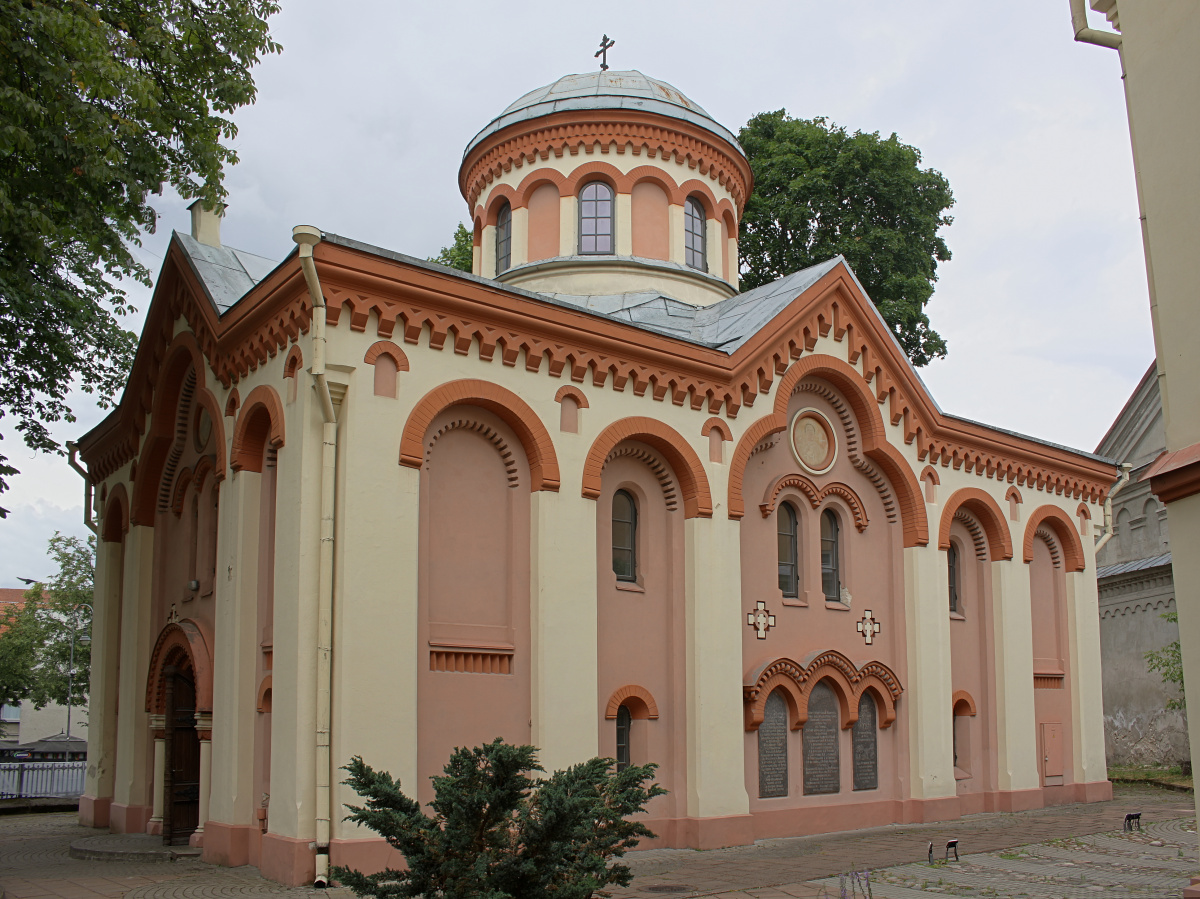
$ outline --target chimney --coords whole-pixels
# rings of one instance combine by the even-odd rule
[[[191,237],[200,243],[217,248],[221,248],[220,231],[220,224],[227,207],[225,204],[218,204],[215,210],[203,205],[203,200],[198,199],[188,207],[191,213]]]

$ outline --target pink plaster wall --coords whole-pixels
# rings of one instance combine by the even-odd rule
[[[498,418],[480,408],[454,407],[435,418],[426,434],[426,444],[433,440],[421,478],[421,526],[419,584],[418,771],[417,797],[424,804],[434,797],[427,777],[440,774],[454,747],[479,745],[500,736],[511,743],[530,743],[530,476],[519,440]],[[511,674],[494,674],[430,670],[432,652],[456,652],[472,656],[511,655]]]
[[[839,443],[836,461],[828,473],[816,476],[804,470],[791,451],[787,431],[748,460],[744,484],[747,510],[741,526],[743,667],[747,681],[770,662],[786,656],[802,664],[820,652],[837,649],[859,664],[873,659],[888,665],[906,685],[902,536],[899,521],[890,524],[883,500],[870,480],[854,466],[847,448],[847,432],[838,408],[823,396],[801,389],[789,401],[789,418],[804,407],[820,410],[833,426]],[[789,810],[811,811],[857,805],[883,808],[878,804],[907,796],[907,729],[904,695],[897,701],[897,721],[877,731],[879,785],[877,790],[854,791],[850,729],[840,731],[841,787],[839,794],[803,795],[802,730],[789,731],[789,796],[759,799],[757,731],[745,732],[745,782],[752,814],[762,818],[759,836],[792,833],[797,819]],[[863,503],[869,522],[862,534],[857,530],[848,505],[838,496],[830,496],[815,510],[804,493],[788,488],[779,497],[791,503],[799,517],[800,598],[785,599],[778,586],[777,511],[764,519],[759,506],[769,486],[783,475],[800,472],[820,487],[836,481],[851,486]],[[821,581],[819,515],[825,508],[833,508],[841,521],[842,581],[851,594],[850,609],[825,602]],[[759,639],[744,617],[762,599],[776,621],[764,640]],[[868,608],[882,627],[869,647],[855,625]],[[830,386],[814,378],[804,382],[828,390]],[[854,428],[853,415],[842,405]]]
[[[659,185],[649,181],[644,181],[634,185],[631,193],[632,209],[632,229],[633,255],[646,258],[665,260],[670,259],[669,230],[669,201],[667,195]]]
[[[534,261],[557,257],[560,249],[560,197],[557,187],[553,184],[548,183],[540,186],[530,196],[528,207],[528,261]]]
[[[634,719],[631,730],[631,764],[658,763],[657,780],[670,794],[653,800],[646,810],[650,818],[671,818],[686,815],[686,770],[685,689],[683,509],[668,510],[663,486],[642,458],[618,455],[605,464],[597,506],[597,586],[599,755],[616,757],[616,721],[604,717],[610,697],[623,686],[636,685],[648,691],[654,699],[660,716],[655,720]],[[638,507],[638,583],[619,583],[613,571],[611,547],[612,497],[619,488],[632,493]],[[631,448],[670,471],[662,457],[643,444],[630,441],[614,447],[614,455]]]
[[[1071,691],[1070,676],[1065,660],[1067,656],[1066,641],[1065,573],[1060,561],[1056,563],[1051,545],[1040,536],[1033,540],[1033,558],[1029,565],[1034,665],[1034,674],[1057,671],[1064,674],[1059,688],[1039,688],[1034,691],[1038,746],[1039,769],[1042,773],[1042,785],[1047,788],[1068,785],[1075,783],[1072,767],[1072,724],[1070,695]],[[1045,775],[1043,736],[1046,724],[1061,724],[1063,771],[1061,778]]]

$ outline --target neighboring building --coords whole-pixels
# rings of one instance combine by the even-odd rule
[[[1160,674],[1147,669],[1145,654],[1179,640],[1178,626],[1163,619],[1163,613],[1175,611],[1174,591],[1166,509],[1140,477],[1165,448],[1156,365],[1151,365],[1095,452],[1131,466],[1131,480],[1113,499],[1113,536],[1097,553],[1104,696],[1106,753],[1109,765],[1174,765],[1190,759],[1185,712],[1166,710],[1167,701],[1178,696],[1177,691],[1164,685]]]
[[[27,761],[81,761],[87,758],[87,740],[74,734],[68,739],[64,733],[59,733],[32,741],[22,741],[20,745],[0,747],[0,761],[8,762]]]
[[[299,249],[277,263],[221,245],[218,217],[194,206],[192,234],[172,236],[125,395],[111,415],[80,441],[103,522],[96,581],[89,775],[80,815],[85,824],[194,842],[218,864],[257,863],[268,877],[295,884],[323,878],[331,862],[375,870],[392,860],[385,842],[343,820],[345,803],[356,801],[337,769],[356,753],[396,776],[424,803],[452,748],[503,738],[536,744],[550,769],[600,754],[633,763],[655,761],[668,794],[651,802],[648,822],[664,846],[718,847],[771,837],[1107,798],[1093,524],[1117,472],[1112,461],[942,414],[841,257],[739,294],[737,230],[753,177],[734,136],[673,87],[633,71],[570,76],[517,100],[469,143],[459,181],[475,226],[475,274],[466,274],[304,226],[294,230]]]

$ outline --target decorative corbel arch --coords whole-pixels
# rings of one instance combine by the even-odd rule
[[[717,430],[724,441],[733,442],[733,437],[732,432],[727,423],[719,418],[711,417],[703,424],[701,432],[701,437],[708,437],[713,430]]]
[[[1033,546],[1038,528],[1043,526],[1053,532],[1061,545],[1066,572],[1082,572],[1085,567],[1085,557],[1082,542],[1074,523],[1066,512],[1056,506],[1044,505],[1034,510],[1029,517],[1026,527],[1023,544],[1023,559],[1027,563],[1033,560]]]
[[[730,519],[740,519],[744,516],[745,506],[742,488],[746,465],[755,446],[767,437],[786,429],[788,405],[791,395],[804,378],[812,376],[827,380],[842,393],[855,415],[862,438],[863,454],[877,466],[888,480],[896,497],[906,547],[926,545],[929,539],[928,522],[920,483],[900,452],[887,441],[882,417],[877,402],[867,389],[857,371],[845,362],[827,355],[811,355],[792,363],[779,382],[774,402],[774,411],[760,419],[747,430],[737,445],[731,460],[728,499]]]
[[[969,487],[956,490],[944,504],[940,523],[938,545],[940,550],[950,549],[950,532],[955,513],[961,508],[971,513],[980,524],[986,536],[990,555],[993,560],[1011,560],[1013,556],[1013,540],[1002,510],[994,498],[980,488]]]
[[[127,491],[124,483],[118,483],[109,493],[105,502],[103,510],[103,525],[101,533],[101,540],[108,542],[120,542],[128,531],[129,525],[129,501]]]
[[[170,508],[172,513],[178,518],[182,515],[185,495],[194,478],[194,474],[191,468],[183,468],[177,475],[174,483]]]
[[[285,443],[285,423],[283,405],[277,392],[268,385],[260,385],[252,390],[243,404],[235,424],[230,465],[235,470],[262,472],[267,447],[280,449]]]
[[[145,712],[152,714],[165,714],[165,667],[185,663],[192,670],[196,692],[196,712],[211,714],[213,702],[213,670],[211,648],[211,641],[198,621],[191,619],[184,619],[177,622],[171,622],[160,632],[151,655],[146,684]]]
[[[218,400],[210,389],[203,387],[197,387],[195,398],[197,405],[208,412],[212,427],[212,437],[214,445],[214,454],[212,463],[216,481],[222,481],[226,475],[226,443],[224,419]],[[236,397],[236,392],[231,396],[231,400]]]
[[[369,347],[364,356],[364,363],[374,365],[381,355],[388,355],[395,363],[398,371],[409,372],[410,366],[407,357],[401,347],[389,340],[378,340]]]
[[[596,500],[601,494],[601,478],[605,461],[616,445],[627,440],[636,440],[647,444],[665,457],[672,467],[684,501],[685,518],[712,517],[712,502],[708,481],[701,462],[695,451],[677,431],[660,421],[646,417],[630,417],[616,421],[605,428],[593,443],[585,460],[582,483],[582,496]]]
[[[579,408],[589,408],[589,403],[585,394],[578,388],[572,385],[563,385],[557,391],[554,398],[556,402],[561,403],[565,397],[569,397],[574,400]]]
[[[519,198],[513,188],[506,184],[497,184],[491,190],[487,199],[487,205],[484,216],[484,226],[497,226],[499,211],[503,203],[507,202],[511,209],[517,209],[522,205]]]
[[[643,165],[630,170],[624,177],[624,182],[629,192],[641,182],[651,182],[657,184],[667,196],[669,204],[682,205],[684,201],[684,197],[674,179],[664,170],[655,166]]]
[[[617,717],[619,707],[623,704],[627,706],[633,719],[657,719],[659,715],[658,707],[651,693],[646,689],[638,685],[626,685],[615,691],[610,698],[607,704],[605,718],[611,720]]]
[[[1006,501],[1018,503],[1018,505],[1023,503],[1023,499],[1019,490],[1015,486],[1010,486],[1007,491],[1005,497]]]
[[[814,508],[820,503],[820,491],[808,477],[800,473],[789,473],[781,476],[768,486],[764,494],[763,500],[759,505],[763,518],[769,517],[776,510],[779,495],[786,489],[795,489],[802,493]]]
[[[719,202],[709,186],[701,181],[695,179],[691,179],[679,185],[678,191],[681,198],[681,203],[690,196],[697,195],[702,198],[705,211],[706,219],[713,220],[719,219]]]
[[[1086,502],[1081,502],[1077,508],[1076,517],[1090,521],[1091,521],[1092,517],[1090,509]]]
[[[285,357],[283,377],[286,379],[291,378],[296,378],[299,371],[303,364],[303,354],[298,344],[293,344]]]
[[[831,482],[821,489],[816,508],[831,496],[837,496],[842,499],[849,508],[856,528],[860,533],[866,530],[869,522],[864,503],[852,487],[842,482]]]
[[[880,714],[878,727],[887,728],[896,720],[895,703],[903,691],[898,678],[889,667],[878,661],[869,662],[859,668],[847,657],[833,649],[814,656],[807,666],[786,658],[778,659],[758,669],[743,687],[746,731],[757,730],[764,718],[766,700],[772,691],[782,689],[791,711],[791,729],[796,730],[806,724],[808,703],[813,687],[822,680],[829,680],[839,702],[843,729],[852,726],[857,720],[858,704],[863,693],[869,690],[875,695]]]
[[[462,379],[444,384],[430,391],[416,405],[407,419],[401,439],[399,465],[420,469],[424,462],[423,441],[430,425],[436,416],[446,409],[460,405],[476,405],[497,415],[515,432],[525,450],[530,470],[532,491],[546,490],[558,492],[560,484],[559,466],[553,442],[546,428],[533,410],[516,394],[496,384],[476,379]]]
[[[972,717],[977,715],[977,708],[974,701],[968,692],[962,690],[954,691],[952,699],[952,708],[954,716],[958,716],[963,715]],[[960,706],[962,710],[960,713]]]
[[[606,162],[600,161],[590,161],[574,169],[564,182],[563,196],[572,196],[577,195],[584,184],[594,180],[600,180],[605,182],[617,193],[629,193],[630,189],[625,175],[616,167]]]

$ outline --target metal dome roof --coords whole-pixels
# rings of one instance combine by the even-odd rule
[[[721,138],[745,156],[734,135],[710,116],[707,112],[672,85],[634,70],[595,72],[567,75],[550,84],[529,92],[510,105],[471,140],[464,151],[464,159],[484,139],[510,125],[562,111],[597,109],[627,109],[659,114],[682,120],[698,126]]]

